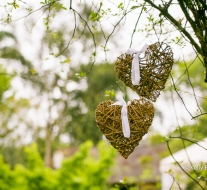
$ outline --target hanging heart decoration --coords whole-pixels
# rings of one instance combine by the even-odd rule
[[[115,71],[119,79],[124,82],[126,86],[130,87],[133,90],[138,94],[154,102],[155,102],[159,95],[161,91],[165,88],[165,84],[168,78],[171,71],[174,60],[173,59],[173,53],[171,47],[165,43],[161,42],[158,42],[148,46],[145,45],[142,50],[138,51],[131,49],[129,49],[127,53],[123,54],[117,58],[115,65]]]
[[[102,102],[97,106],[95,113],[97,126],[105,136],[114,148],[117,149],[120,154],[126,159],[127,159],[129,155],[133,152],[134,148],[139,145],[139,143],[142,138],[147,132],[152,123],[154,115],[154,108],[152,102],[144,98],[140,98],[139,100],[132,100],[128,105],[124,104],[115,103],[110,100]],[[127,116],[129,127],[129,132],[128,129],[124,129],[123,126],[125,122],[122,120]],[[127,113],[123,110],[125,110],[124,106],[126,106]]]

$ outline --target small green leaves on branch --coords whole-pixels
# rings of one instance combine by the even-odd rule
[[[178,37],[180,36],[176,36],[174,40],[173,38],[170,43],[173,43],[179,45],[181,47],[185,47],[186,46],[186,42],[183,41],[183,37],[182,36]]]
[[[122,2],[118,5],[119,10],[120,9],[124,9],[124,6]]]
[[[107,47],[103,45],[100,45],[102,49],[104,52],[109,51],[109,49],[107,49]]]
[[[11,3],[6,3],[11,6],[13,6],[11,7],[16,9],[20,7],[16,2],[16,0],[15,0]]]
[[[90,15],[90,20],[95,22],[96,21],[100,21],[101,15],[97,12],[92,11]]]

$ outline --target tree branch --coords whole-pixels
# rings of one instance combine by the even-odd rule
[[[191,120],[192,120],[203,115],[206,115],[207,113],[207,112],[203,113],[202,113],[198,115],[194,116],[193,116]]]
[[[196,31],[198,28],[196,26],[195,22],[190,16],[187,10],[187,6],[186,8],[182,0],[178,0],[180,6],[186,18],[192,27],[196,35]],[[196,19],[195,16],[194,18]]]
[[[186,138],[181,136],[177,137],[170,136],[169,138],[172,139],[180,139],[190,142],[194,144],[196,144],[202,148],[207,151],[207,148],[204,147],[198,143],[199,141],[191,138],[190,140],[190,138]]]
[[[22,17],[12,21],[17,21],[21,19],[25,18],[34,13],[38,11],[47,6],[51,6],[51,5],[56,3],[57,2],[61,0],[56,0],[54,1],[44,5],[37,9],[31,12],[30,12],[26,15]]]
[[[156,5],[150,0],[144,0],[148,3],[153,7],[156,9],[171,22],[175,27],[189,39],[191,44],[193,45],[198,53],[202,54],[201,48],[192,37],[190,33],[184,28],[183,28],[179,22],[168,13],[167,9],[164,8]]]
[[[90,27],[88,22],[82,17],[80,13],[79,13],[74,9],[72,7],[72,5],[71,5],[70,10],[71,10],[80,17],[80,19],[84,22],[92,36],[94,44],[94,54],[93,52],[94,56],[94,61],[93,59],[89,72],[88,70],[88,75],[92,70],[94,63],[95,65],[95,60],[96,54],[95,56],[97,49],[96,51],[97,46],[96,43],[95,36]],[[71,1],[72,4],[72,0]]]
[[[167,141],[167,147],[173,159],[183,172],[190,178],[199,186],[200,186],[201,189],[205,190],[199,183],[197,180],[192,177],[189,173],[185,171],[181,165],[175,158],[171,150],[169,145],[169,141]]]
[[[131,40],[129,48],[130,47],[131,47],[133,40],[134,34],[136,31],[137,26],[141,16],[144,9],[144,6],[143,6],[137,20],[135,24],[135,26],[133,30],[133,32],[131,36]]]
[[[187,107],[183,99],[179,93],[178,92],[176,88],[174,80],[171,73],[170,74],[173,85],[174,89],[181,100],[186,110],[189,114],[191,117],[192,119],[193,117],[193,116],[187,108]]]
[[[205,1],[201,0],[198,1],[202,4],[202,5],[204,8],[204,10],[207,10],[207,5]]]

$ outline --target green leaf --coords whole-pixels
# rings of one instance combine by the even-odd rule
[[[93,21],[99,21],[101,17],[99,13],[97,12],[92,11],[90,14],[90,20]]]
[[[163,142],[165,139],[165,143],[166,142],[170,140],[169,137],[165,136],[163,139]]]
[[[180,87],[175,87],[176,91],[180,91]]]
[[[133,6],[132,5],[131,10],[139,8],[139,6]]]
[[[36,70],[32,69],[30,69],[30,73],[33,75],[37,73]]]
[[[120,3],[118,6],[118,8],[123,8],[123,3]]]
[[[66,60],[59,62],[63,64],[68,64],[72,61],[70,60],[72,59],[69,58],[65,59]]]
[[[114,98],[115,96],[116,95],[114,90],[113,89],[111,90],[105,90],[105,96],[109,97],[110,98]]]
[[[64,6],[63,5],[62,3],[61,5],[61,9],[67,10],[68,9]]]
[[[82,78],[86,77],[86,73],[82,71],[79,73],[77,73],[75,74],[77,78]]]
[[[80,77],[85,77],[86,75],[86,73],[81,71],[80,73]]]
[[[166,172],[171,173],[172,171],[172,169],[170,169]]]
[[[94,52],[91,54],[95,57],[96,56],[96,52]]]

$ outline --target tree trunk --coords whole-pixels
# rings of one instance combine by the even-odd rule
[[[51,167],[52,165],[51,150],[51,143],[52,133],[50,124],[48,123],[47,127],[46,128],[45,146],[45,155],[44,160],[45,166],[47,166]]]
[[[207,55],[205,55],[203,56],[205,68],[205,81],[207,84]]]

